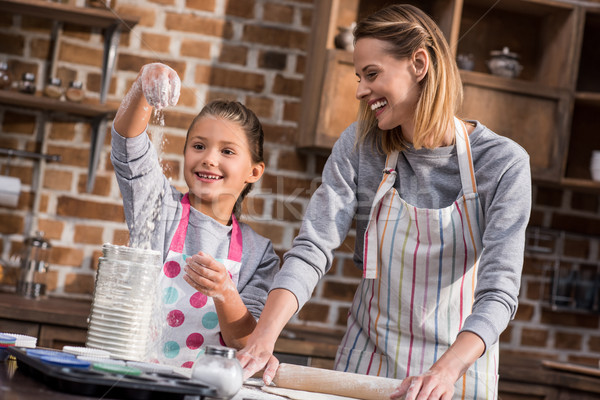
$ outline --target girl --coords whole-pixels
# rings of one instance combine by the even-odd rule
[[[335,366],[338,370],[404,379],[392,398],[419,399],[476,399],[497,397],[498,338],[516,312],[523,258],[525,233],[531,206],[531,187],[529,159],[525,151],[511,140],[495,134],[479,122],[456,119],[462,96],[460,76],[450,50],[439,28],[425,13],[410,5],[392,5],[359,22],[354,31],[354,62],[358,83],[356,96],[361,101],[359,120],[341,134],[323,171],[323,183],[311,199],[301,229],[274,282],[259,323],[239,357],[249,375],[266,364],[265,382],[272,380],[278,361],[272,357],[273,344],[287,320],[307,301],[319,278],[329,270],[335,252],[356,218],[355,263],[364,273],[349,313],[347,331],[338,350]]]
[[[279,261],[270,241],[254,232],[248,225],[238,222],[241,201],[264,172],[262,127],[254,113],[238,102],[214,101],[205,106],[188,128],[184,150],[184,177],[190,192],[182,194],[173,187],[162,173],[156,152],[145,132],[153,110],[176,104],[179,96],[180,81],[177,73],[166,65],[155,63],[144,66],[120,106],[113,123],[111,158],[122,195],[132,243],[163,251],[164,265],[160,279],[162,335],[156,339],[158,362],[190,368],[201,346],[220,344],[237,348],[243,347],[262,310],[272,278],[278,269]]]

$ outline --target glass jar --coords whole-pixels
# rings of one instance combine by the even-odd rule
[[[50,98],[59,99],[61,98],[63,94],[63,90],[61,86],[62,82],[61,79],[57,78],[49,78],[48,82],[45,88],[44,89],[44,95]]]
[[[66,92],[66,96],[69,101],[78,102],[82,100],[84,96],[84,92],[82,88],[82,83],[79,81],[71,81],[69,87]]]
[[[20,92],[28,94],[34,94],[36,90],[35,81],[35,74],[27,72],[22,75],[22,79],[19,83],[18,88]]]
[[[44,238],[43,232],[36,232],[35,235],[26,239],[20,256],[21,264],[20,276],[17,282],[17,294],[30,298],[38,298],[46,296],[46,290],[48,266],[48,262],[51,245],[49,241]]]
[[[194,363],[192,370],[191,379],[198,382],[205,384],[215,389],[219,398],[231,398],[239,391],[243,383],[243,371],[241,365],[236,357],[236,350],[234,349],[222,346],[206,346],[204,352],[201,352]]]
[[[106,350],[116,357],[123,359],[141,361],[146,359],[151,336],[151,326],[153,318],[159,318],[153,312],[153,304],[160,296],[157,284],[162,265],[160,252],[152,250],[107,244],[102,247],[103,256],[99,258],[99,262],[91,311],[88,323],[88,334],[85,346]]]
[[[8,64],[5,62],[0,62],[0,89],[9,89],[11,85],[12,79],[8,69]]]

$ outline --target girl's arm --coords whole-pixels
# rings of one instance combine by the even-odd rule
[[[140,135],[145,129],[152,115],[153,107],[161,109],[169,105],[175,105],[178,101],[180,89],[180,80],[176,72],[168,66],[158,63],[153,63],[143,66],[138,75],[131,88],[121,103],[113,122],[115,130],[123,137],[134,137]]]

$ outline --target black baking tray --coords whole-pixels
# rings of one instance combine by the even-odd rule
[[[108,399],[144,400],[163,399],[183,399],[187,396],[201,400],[207,397],[217,397],[215,389],[191,380],[180,374],[151,373],[145,372],[138,376],[134,376],[111,373],[96,370],[91,367],[87,368],[66,367],[46,363],[35,357],[27,355],[26,348],[11,347],[7,349],[10,355],[16,357],[18,370],[58,391],[85,396],[94,396],[99,398]]]

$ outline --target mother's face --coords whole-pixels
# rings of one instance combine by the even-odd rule
[[[413,117],[420,92],[419,82],[424,75],[422,65],[416,62],[415,57],[402,59],[398,59],[390,54],[388,43],[379,39],[369,38],[361,38],[356,43],[354,51],[354,66],[359,82],[356,94],[357,99],[368,103],[378,122],[378,127],[383,130],[387,130],[413,123]]]

